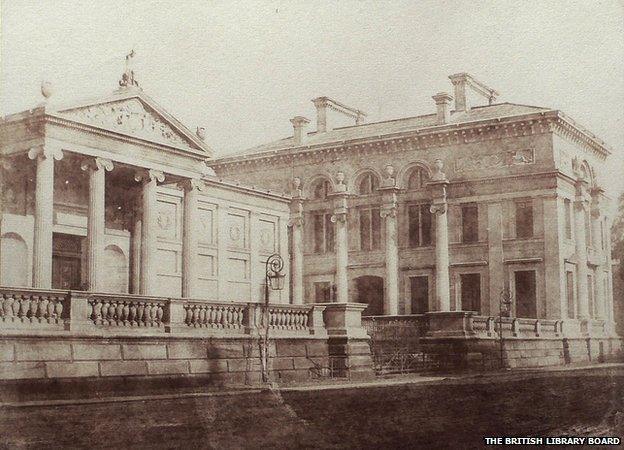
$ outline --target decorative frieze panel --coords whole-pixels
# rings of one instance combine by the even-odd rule
[[[161,238],[171,240],[179,240],[179,204],[172,201],[159,200],[158,205],[158,211],[156,220],[158,228],[158,237]]]
[[[241,210],[240,213],[236,212],[229,212],[227,216],[227,228],[226,233],[228,246],[235,248],[244,249],[248,248],[248,232],[249,214]]]
[[[214,212],[212,209],[207,209],[200,207],[198,210],[198,220],[199,242],[204,244],[211,245],[215,244]]]
[[[228,258],[227,271],[227,278],[232,281],[241,281],[249,279],[249,261],[243,256],[233,256]]]
[[[260,251],[263,253],[272,253],[276,252],[276,223],[272,221],[260,219],[259,224],[259,231]]]
[[[199,267],[198,274],[199,278],[212,278],[216,276],[216,270],[215,272],[216,263],[214,255],[206,254],[198,254],[197,261]]]
[[[178,252],[174,250],[164,249],[158,249],[158,258],[159,274],[174,275],[179,273]]]
[[[524,149],[484,155],[471,155],[457,158],[455,161],[455,172],[460,172],[477,171],[523,165],[531,164],[535,163],[534,149]]]
[[[188,147],[189,143],[162,118],[153,111],[147,109],[140,100],[134,98],[121,101],[95,105],[67,111],[60,113],[63,117],[87,124],[120,132],[147,140],[172,144],[178,146]]]

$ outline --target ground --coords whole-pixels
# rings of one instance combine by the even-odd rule
[[[421,377],[402,378],[357,386],[341,385],[262,390],[240,390],[223,393],[171,393],[173,398],[145,397],[135,400],[103,402],[97,399],[62,404],[58,402],[4,403],[0,410],[0,427],[3,448],[310,448],[483,448],[483,436],[574,435],[613,435],[624,437],[624,365],[597,368],[559,371],[520,371],[426,379]]]

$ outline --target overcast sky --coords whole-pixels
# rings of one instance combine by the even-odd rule
[[[431,95],[441,90],[452,91],[447,75],[465,70],[503,94],[499,100],[559,108],[606,141],[620,154],[624,147],[624,1],[546,1],[508,0],[476,1],[241,1],[129,1],[3,0],[2,5],[1,106],[3,115],[32,107],[42,99],[38,90],[42,79],[53,82],[57,96],[67,100],[109,93],[114,89],[123,70],[124,55],[135,48],[137,80],[146,92],[192,130],[198,125],[206,127],[208,141],[218,156],[292,134],[289,119],[296,114],[314,118],[313,98],[324,94],[369,113],[369,122],[434,112]],[[614,175],[624,172],[621,160],[611,165]],[[622,184],[623,176],[613,176],[614,182]]]

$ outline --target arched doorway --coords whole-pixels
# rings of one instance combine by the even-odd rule
[[[367,316],[374,315],[383,315],[384,291],[384,282],[383,278],[376,276],[362,276],[355,279],[356,291],[356,301],[359,303],[366,303],[368,306],[362,314]]]

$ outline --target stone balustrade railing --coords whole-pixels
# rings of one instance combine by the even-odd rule
[[[64,291],[53,291],[33,289],[24,289],[4,288],[0,290],[0,327],[15,326],[22,324],[29,326],[63,326],[65,320],[68,316],[68,293]]]
[[[122,294],[94,293],[71,291],[0,288],[0,332],[7,331],[25,332],[42,328],[99,334],[114,333],[169,333],[199,335],[242,334],[253,334],[265,329],[264,318],[264,305],[256,303],[219,302]],[[268,311],[268,325],[270,332],[277,336],[315,335],[326,336],[323,313],[327,306],[311,305],[270,304]]]
[[[122,297],[112,294],[95,294],[87,298],[88,307],[87,312],[88,319],[92,321],[95,325],[127,327],[162,327],[165,321],[165,314],[167,307],[167,300],[154,298],[126,296]]]

